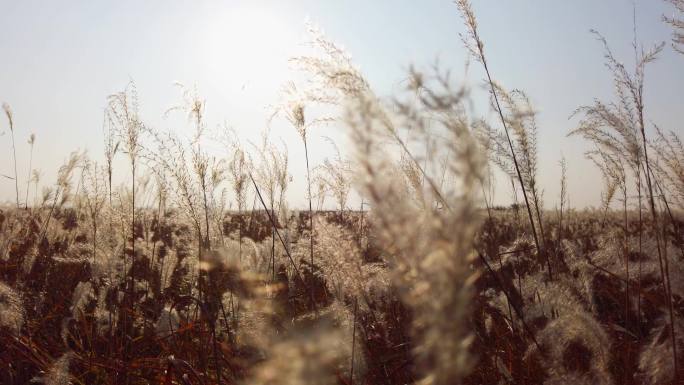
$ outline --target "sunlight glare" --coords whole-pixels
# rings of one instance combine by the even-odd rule
[[[271,83],[270,79],[282,79],[287,70],[287,60],[293,48],[297,43],[292,25],[288,25],[275,11],[262,7],[246,5],[242,7],[226,9],[216,12],[216,16],[206,24],[203,52],[207,67],[213,78],[242,88],[249,82]]]

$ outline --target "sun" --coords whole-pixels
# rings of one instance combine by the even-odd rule
[[[218,79],[228,80],[232,82],[236,80],[252,80],[257,77],[263,77],[284,76],[287,69],[287,60],[298,43],[295,31],[299,26],[303,30],[303,24],[297,25],[287,22],[283,14],[268,7],[255,4],[244,4],[246,5],[228,7],[216,12],[202,27],[205,31],[203,35],[203,53],[207,68]]]

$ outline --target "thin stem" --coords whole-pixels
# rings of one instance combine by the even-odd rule
[[[297,276],[312,297],[311,291],[308,286],[306,282],[302,277],[299,270],[296,265],[284,240],[277,228],[275,230],[278,237],[285,250],[285,252],[288,257]],[[255,188],[256,194],[263,207],[267,214],[272,225],[275,226],[275,221],[267,207],[262,195],[250,171],[248,174]],[[311,297],[311,300],[315,309],[315,303]]]
[[[313,214],[312,205],[311,184],[310,171],[306,135],[302,135],[304,144],[307,173],[308,197],[309,208],[310,230],[310,261],[312,281],[312,285],[310,286],[311,292],[310,296],[312,301],[314,300],[313,286],[314,268],[314,235]]]
[[[28,173],[25,200],[25,209],[28,209],[28,198],[30,186],[31,179],[33,148],[33,141],[31,141],[30,150],[30,156]]]
[[[351,359],[350,368],[350,384],[353,385],[354,383],[354,364],[355,350],[356,332],[357,318],[358,302],[358,298],[355,297],[354,302],[353,324],[352,343]]]
[[[485,71],[492,95],[495,102],[496,109],[503,126],[514,164],[516,172],[523,194],[533,235],[535,243],[538,253],[543,254],[546,259],[549,278],[553,281],[553,278],[550,261],[548,255],[543,250],[539,241],[534,220],[525,185],[511,138],[509,132],[508,126],[500,104],[484,53],[482,41],[480,40],[476,26],[470,25],[473,36],[477,46],[479,57]]]
[[[15,182],[16,198],[16,205],[18,209],[20,207],[19,196],[18,180],[17,165],[16,151],[13,124],[10,125],[11,130],[12,144],[13,153],[14,165]]]
[[[661,248],[660,235],[658,231],[658,217],[655,204],[651,175],[652,170],[649,163],[647,143],[643,118],[643,106],[642,101],[641,88],[639,88],[637,107],[644,154],[645,166],[645,170],[648,192],[648,199],[650,206],[652,217],[660,268],[661,272],[661,280],[665,296],[668,302],[670,325],[670,332],[672,345],[674,373],[678,376],[678,363],[676,339],[674,324],[674,312],[671,292],[669,272],[669,265],[667,257],[663,258],[663,252]]]
[[[483,64],[497,109],[498,114],[502,123],[511,152],[516,172],[523,194],[534,239],[537,250],[540,254],[544,254],[547,264],[548,274],[551,280],[553,280],[552,272],[549,257],[543,252],[538,238],[533,216],[527,194],[525,186],[519,166],[517,158],[509,132],[506,121],[504,117],[488,67],[487,63],[481,48],[481,44],[478,43]]]
[[[639,258],[638,269],[638,279],[637,283],[638,287],[637,292],[638,292],[637,305],[637,313],[639,326],[639,330],[641,330],[641,321],[642,323],[641,314],[641,290],[642,268],[642,259],[643,237],[643,218],[642,211],[641,174],[640,169],[637,165],[637,180],[638,202],[638,214],[639,218],[638,235]]]
[[[625,264],[626,274],[626,287],[625,310],[625,326],[629,331],[629,317],[630,291],[630,284],[629,286],[630,279],[629,256],[629,241],[628,226],[627,203],[627,189],[626,185],[623,185],[623,251]],[[629,350],[627,354],[629,358]]]

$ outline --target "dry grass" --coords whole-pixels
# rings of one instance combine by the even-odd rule
[[[134,84],[109,97],[104,123],[104,161],[73,152],[59,169],[57,181],[38,198],[40,173],[29,168],[22,209],[18,175],[14,173],[17,206],[0,210],[0,383],[10,385],[37,382],[48,384],[455,384],[676,384],[684,378],[681,361],[684,350],[684,243],[681,211],[684,207],[684,148],[677,132],[647,126],[643,96],[646,68],[666,46],[643,50],[634,43],[636,62],[632,71],[625,68],[598,33],[616,92],[611,100],[599,100],[576,109],[577,127],[569,134],[584,137],[593,149],[587,152],[605,180],[601,209],[580,211],[569,208],[567,169],[573,165],[560,160],[560,192],[556,215],[544,209],[539,171],[536,112],[524,91],[507,89],[493,78],[472,6],[466,0],[455,2],[465,24],[464,46],[483,67],[495,122],[471,114],[469,90],[438,65],[427,71],[410,67],[406,89],[386,99],[376,95],[347,52],[309,25],[313,54],[291,59],[302,72],[302,84],[286,83],[280,104],[266,120],[285,118],[301,137],[305,159],[308,211],[291,210],[285,197],[292,180],[287,146],[265,129],[261,142],[245,147],[234,131],[226,127],[215,138],[208,134],[205,101],[196,89],[179,86],[181,102],[163,114],[170,119],[182,111],[191,129],[189,136],[146,126]],[[332,154],[320,164],[309,164],[308,141],[324,124],[344,127],[352,146],[342,150],[331,140]],[[493,207],[494,167],[500,168],[512,182],[513,208]],[[681,50],[681,20],[666,17],[675,30],[674,49]],[[15,117],[5,104],[14,149]],[[126,156],[130,170],[113,169],[119,156]],[[113,174],[131,175],[127,184],[113,185]],[[517,194],[522,193],[527,219],[518,214]],[[349,208],[352,195],[361,197],[361,211]],[[216,144],[226,152],[223,158],[207,151]],[[327,196],[334,200],[333,211],[321,210]],[[30,135],[28,151],[31,160],[36,137]],[[31,182],[34,186],[34,205],[28,205]],[[681,1],[671,1],[682,12]]]

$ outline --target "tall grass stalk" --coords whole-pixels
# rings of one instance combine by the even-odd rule
[[[347,205],[347,201],[351,187],[351,165],[347,160],[343,158],[338,147],[332,139],[325,137],[335,150],[333,159],[326,158],[322,165],[323,174],[320,178],[334,197],[339,211],[343,216]]]
[[[467,352],[470,339],[462,326],[468,303],[472,271],[463,268],[473,259],[471,232],[479,226],[479,200],[476,193],[482,173],[484,163],[463,113],[461,92],[451,88],[447,77],[441,74],[435,76],[436,86],[419,81],[421,74],[413,73],[411,85],[421,89],[420,98],[413,102],[397,101],[397,121],[400,128],[411,127],[421,145],[433,134],[425,123],[429,121],[446,137],[430,150],[440,154],[450,153],[448,170],[458,188],[451,184],[438,194],[424,194],[421,202],[406,196],[406,180],[397,172],[383,147],[383,138],[387,136],[384,120],[391,118],[372,94],[361,93],[349,101],[345,119],[355,148],[355,161],[359,166],[359,177],[362,193],[370,199],[374,208],[375,226],[389,255],[395,281],[403,301],[414,309],[413,332],[419,342],[416,349],[418,364],[425,384],[449,384],[457,381],[469,370],[470,362]],[[432,203],[441,201],[440,196],[446,200],[446,206],[438,207]]]
[[[285,196],[288,186],[291,181],[291,176],[288,170],[288,151],[286,143],[282,141],[282,150],[274,152],[274,164],[276,180],[279,191],[278,200],[278,208],[273,213],[284,225],[287,221],[287,209],[285,200]],[[272,236],[272,280],[275,281],[276,277],[275,254],[275,238]]]
[[[614,55],[605,38],[596,31],[591,31],[603,45],[606,64],[613,77],[618,103],[604,103],[597,100],[593,106],[580,107],[575,113],[582,112],[585,116],[579,127],[570,133],[578,133],[599,146],[606,152],[610,152],[621,159],[625,159],[632,167],[637,180],[637,189],[641,188],[641,174],[646,182],[646,195],[655,236],[662,290],[668,305],[669,322],[673,354],[674,367],[678,370],[678,364],[672,295],[670,287],[669,262],[664,253],[664,247],[655,200],[652,176],[654,172],[648,153],[648,142],[646,134],[644,114],[645,107],[643,98],[645,69],[647,65],[655,60],[664,47],[664,43],[657,44],[648,51],[638,48],[635,22],[633,44],[635,67],[633,72],[629,72],[626,68]]]
[[[131,345],[128,327],[134,321],[135,307],[134,294],[135,284],[136,240],[136,181],[137,161],[140,148],[140,134],[144,127],[138,115],[138,98],[135,84],[131,81],[123,91],[109,96],[108,101],[108,112],[114,126],[128,156],[131,168],[131,218],[130,227],[131,245],[130,270],[126,273],[128,285],[126,297],[126,301],[129,311],[122,312],[133,316],[129,319],[127,314],[123,319],[122,337],[124,341],[124,361],[126,365],[123,375],[126,383],[130,380],[128,368]]]
[[[661,248],[667,248],[666,244],[661,246],[661,240],[658,230],[658,215],[655,204],[653,184],[651,177],[652,173],[651,165],[649,159],[648,148],[645,130],[644,117],[643,88],[643,83],[645,65],[654,59],[661,49],[663,45],[661,44],[648,53],[642,52],[637,63],[635,74],[636,81],[625,71],[623,65],[616,66],[622,74],[623,81],[627,84],[631,92],[636,106],[640,132],[642,137],[643,152],[648,195],[648,199],[650,206],[653,224],[655,231],[659,262],[661,266],[661,274],[666,298],[668,303],[670,323],[670,333],[672,344],[673,364],[675,376],[679,375],[677,348],[674,322],[675,323],[671,285],[669,270],[669,261]],[[634,47],[635,53],[637,49],[635,42]]]
[[[562,240],[563,236],[563,215],[565,206],[568,204],[567,179],[567,163],[565,157],[562,157],[559,163],[561,170],[560,189],[559,202],[560,206],[559,208],[558,231],[558,238],[557,249],[560,250]]]
[[[268,200],[269,207],[264,210],[270,210],[271,215],[276,219],[272,224],[271,231],[271,256],[272,274],[271,278],[275,280],[275,244],[277,220],[278,218],[275,211],[275,206],[279,177],[280,162],[281,162],[280,154],[276,147],[270,143],[269,136],[269,129],[267,128],[262,134],[262,138],[261,143],[256,149],[259,155],[260,161],[259,167],[255,169],[257,177]]]
[[[290,99],[284,109],[284,112],[287,119],[298,132],[303,142],[307,176],[307,197],[309,209],[309,224],[310,232],[309,236],[310,266],[313,275],[314,267],[314,217],[311,188],[312,181],[311,176],[311,170],[309,162],[309,157],[307,137],[307,133],[310,126],[305,117],[305,107],[304,100],[298,97],[298,92],[293,83],[284,90]],[[311,293],[312,301],[314,297]],[[314,307],[313,302],[310,306]],[[310,287],[313,291],[313,286]]]
[[[232,159],[229,165],[229,170],[237,207],[239,221],[238,226],[239,260],[242,260],[243,216],[242,216],[245,209],[246,201],[246,193],[247,183],[246,179],[247,162],[244,152],[240,147],[234,148]]]
[[[136,253],[136,236],[135,232],[136,214],[136,176],[138,155],[140,151],[140,136],[144,127],[138,115],[138,100],[137,91],[134,83],[130,82],[123,91],[109,96],[108,101],[108,112],[117,134],[124,145],[124,151],[128,156],[131,169],[131,212],[132,216],[130,225],[131,245],[131,267],[134,265]],[[131,271],[130,278],[130,291],[132,291],[135,284],[135,277]]]
[[[36,136],[32,133],[29,137],[28,143],[30,147],[30,152],[28,172],[25,199],[25,209],[28,209],[28,198],[30,186],[30,184],[32,180],[31,176],[32,170],[33,150]]]
[[[77,152],[72,152],[67,160],[58,170],[56,184],[54,190],[49,189],[45,191],[44,201],[52,200],[48,213],[47,218],[43,221],[37,243],[41,244],[46,237],[49,225],[55,211],[58,207],[62,207],[71,197],[71,192],[72,184],[71,180],[74,171],[79,165],[82,159],[82,155]]]
[[[33,204],[34,208],[38,203],[38,199],[37,196],[38,186],[41,179],[41,174],[40,170],[36,169],[32,170],[30,182],[34,183],[34,195]]]
[[[16,151],[15,140],[14,123],[13,114],[11,107],[7,103],[3,103],[2,107],[8,120],[9,125],[12,143],[13,157],[14,173],[14,177],[16,194],[16,207],[18,208],[20,207],[19,196],[17,165]]]
[[[112,199],[113,160],[119,148],[120,141],[118,139],[115,131],[115,123],[106,110],[104,114],[103,125],[104,147],[105,166],[107,177],[108,198],[110,210],[112,209],[113,202]]]
[[[231,184],[237,205],[238,231],[238,262],[242,265],[243,251],[243,242],[244,210],[246,209],[248,181],[247,171],[249,168],[249,159],[246,155],[236,134],[233,139],[227,136],[228,140],[227,143],[230,149],[231,159],[228,165],[229,179]],[[234,324],[237,325],[239,317],[240,307],[239,301],[234,302],[232,291],[230,295],[231,311],[231,316]]]
[[[677,52],[684,55],[684,0],[665,0],[673,5],[678,13],[678,17],[673,14],[672,16],[667,16],[663,15],[662,20],[673,28],[671,45],[673,49]]]
[[[353,65],[350,55],[343,49],[330,40],[316,27],[309,25],[308,30],[312,38],[311,45],[323,51],[325,58],[305,56],[290,59],[301,69],[307,72],[314,77],[314,86],[305,92],[298,92],[301,96],[295,99],[297,103],[308,101],[324,105],[344,106],[347,101],[370,95],[379,100],[370,87],[368,82],[360,71]],[[399,146],[404,156],[410,161],[429,187],[431,192],[443,207],[448,208],[448,204],[442,195],[438,184],[423,166],[418,158],[409,147],[410,143],[404,140],[388,115],[387,111],[381,110],[382,115],[380,119],[384,134]],[[314,119],[307,124],[312,125],[333,121],[339,118],[325,117]]]
[[[263,208],[266,212],[278,238],[283,247],[297,277],[307,290],[306,290],[311,296],[310,300],[316,310],[316,304],[313,297],[313,292],[312,290],[303,278],[295,262],[290,253],[289,248],[277,228],[274,216],[271,214],[258,186],[251,172],[248,172],[248,175],[254,187],[256,193],[256,197],[258,198]]]
[[[98,231],[98,224],[101,211],[105,204],[105,197],[103,193],[103,185],[99,167],[97,163],[84,158],[82,168],[82,174],[83,196],[85,199],[86,212],[91,226],[92,234],[92,261],[95,261],[97,257]]]
[[[206,101],[200,98],[196,88],[190,89],[179,83],[175,83],[182,91],[183,104],[173,107],[166,111],[165,116],[176,109],[186,112],[189,120],[193,123],[195,131],[190,144],[192,170],[196,187],[199,191],[201,202],[201,211],[204,223],[204,238],[202,238],[201,225],[199,225],[200,230],[199,241],[199,295],[202,306],[200,313],[203,323],[207,321],[214,344],[213,352],[216,365],[216,375],[220,382],[221,372],[216,341],[216,314],[206,312],[207,307],[217,308],[220,298],[214,298],[216,283],[210,278],[208,272],[212,269],[211,262],[206,261],[206,255],[212,251],[210,216],[216,213],[219,221],[223,219],[218,214],[217,202],[212,198],[216,189],[223,181],[223,162],[209,156],[202,148],[203,137],[206,126],[204,120]],[[206,359],[203,352],[200,356],[200,363],[202,370],[206,373]]]
[[[549,278],[553,281],[553,274],[549,257],[544,251],[539,239],[534,221],[531,207],[516,153],[509,132],[508,125],[503,113],[496,90],[496,88],[491,76],[484,52],[484,45],[479,36],[475,15],[468,0],[457,0],[456,3],[460,11],[468,30],[468,38],[463,38],[466,47],[474,57],[478,61],[482,64],[487,77],[487,81],[490,87],[491,96],[494,100],[496,109],[504,129],[517,176],[521,187],[536,248],[539,254],[543,255],[546,259]]]

